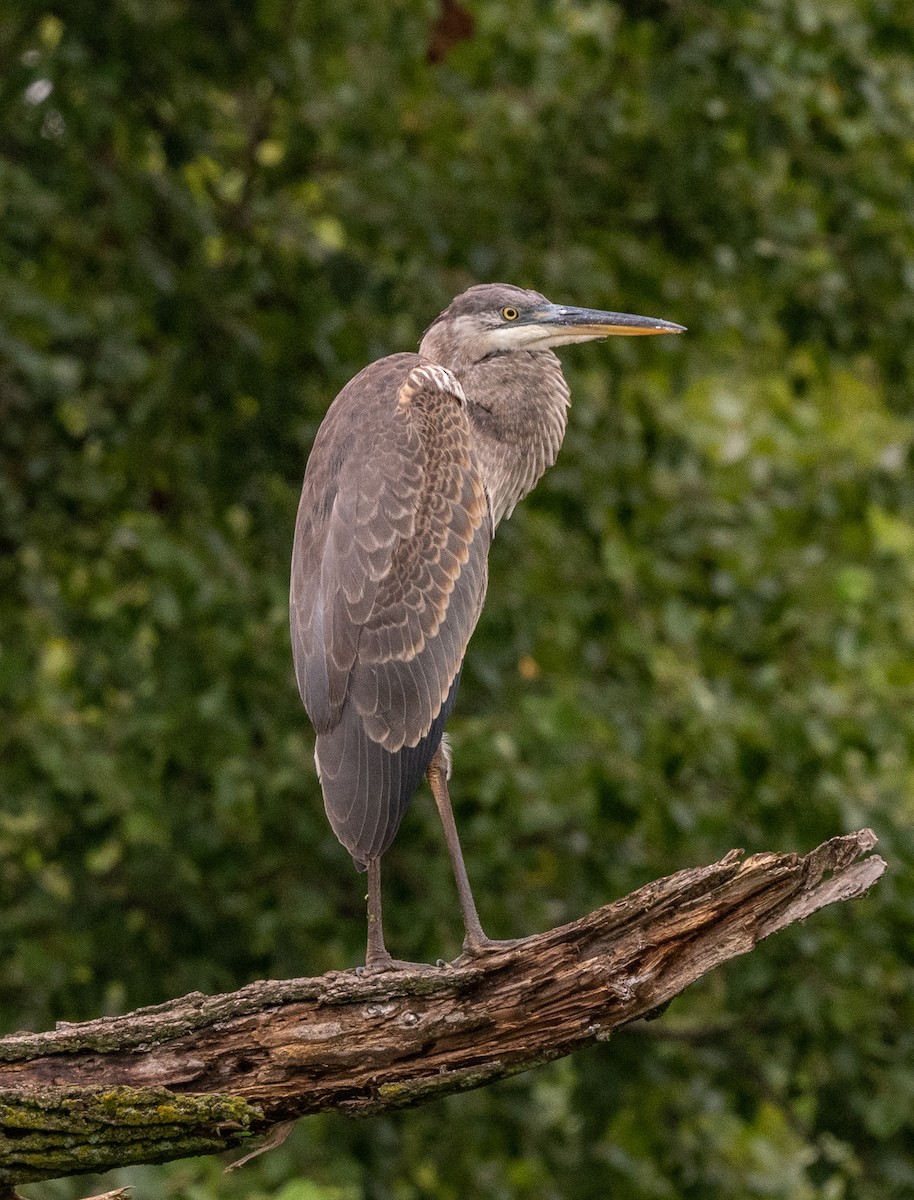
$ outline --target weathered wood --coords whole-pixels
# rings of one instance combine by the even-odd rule
[[[878,855],[863,857],[877,842],[871,830],[833,839],[806,856],[731,852],[715,865],[678,872],[574,922],[479,959],[421,971],[374,974],[335,971],[320,978],[255,983],[231,994],[209,997],[197,994],[126,1015],[0,1038],[0,1185],[226,1149],[281,1122],[329,1108],[353,1115],[412,1105],[513,1074],[608,1037],[615,1028],[656,1010],[709,970],[820,907],[863,894],[886,869]]]

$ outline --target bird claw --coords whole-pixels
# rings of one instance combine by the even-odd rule
[[[441,963],[435,965],[395,959],[388,955],[384,958],[379,957],[367,962],[363,965],[355,968],[355,974],[360,977],[393,972],[426,973],[438,970]]]
[[[464,940],[461,955],[453,961],[453,966],[466,966],[488,956],[512,950],[521,946],[529,939],[525,938],[498,940],[485,937],[481,939]]]

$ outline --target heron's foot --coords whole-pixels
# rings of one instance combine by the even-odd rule
[[[440,971],[440,966],[424,963],[420,963],[395,959],[387,953],[382,955],[378,954],[366,960],[365,965],[356,968],[355,973],[360,976],[364,976],[399,971],[414,973],[428,973]]]
[[[520,947],[530,939],[524,938],[499,940],[489,938],[483,934],[482,936],[476,935],[465,937],[462,948],[462,954],[454,961],[454,965],[467,965],[476,960],[495,954]]]

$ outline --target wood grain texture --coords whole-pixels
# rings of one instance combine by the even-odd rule
[[[369,974],[336,971],[320,978],[254,983],[231,994],[210,997],[198,994],[121,1016],[0,1038],[0,1185],[232,1147],[282,1121],[331,1108],[354,1116],[413,1104],[491,1082],[607,1038],[621,1025],[652,1013],[714,967],[753,948],[759,940],[828,904],[862,895],[886,869],[882,859],[869,853],[877,839],[866,830],[833,839],[808,855],[731,852],[719,862],[658,880],[576,921],[480,959],[422,971]]]

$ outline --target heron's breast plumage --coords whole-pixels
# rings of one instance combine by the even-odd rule
[[[491,503],[495,525],[511,514],[517,503],[530,492],[548,468],[554,464],[565,434],[570,394],[558,359],[549,349],[493,356],[473,365],[459,375],[467,397],[473,449]]]

